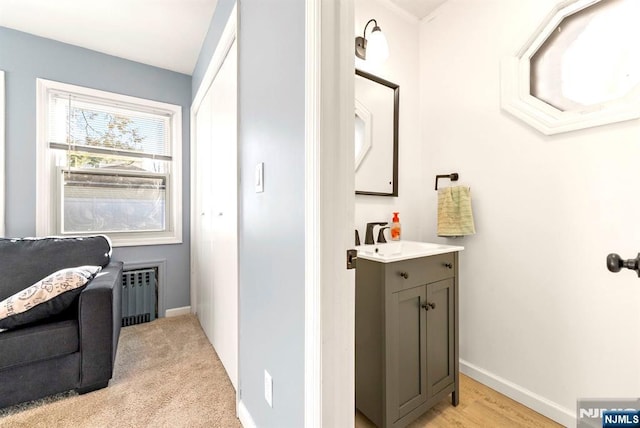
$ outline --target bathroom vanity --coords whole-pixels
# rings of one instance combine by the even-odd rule
[[[458,341],[458,253],[464,247],[405,241],[383,244],[359,246],[356,273],[355,364],[356,380],[356,408],[379,427],[404,427],[450,394],[453,406],[459,403]]]

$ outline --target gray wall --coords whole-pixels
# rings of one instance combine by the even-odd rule
[[[239,32],[238,36],[239,62],[239,137],[241,177],[240,202],[240,324],[239,387],[242,401],[259,427],[299,427],[304,425],[304,131],[304,64],[305,2],[293,0],[243,0],[239,6]],[[193,94],[197,90],[234,4],[233,0],[220,0],[193,76]],[[264,193],[254,193],[253,181],[255,164],[264,162]],[[264,399],[264,369],[273,376],[273,408],[269,407]]]
[[[243,401],[259,427],[299,427],[304,425],[304,192],[305,138],[304,127],[305,93],[304,81],[305,71],[305,2],[297,0],[244,0],[240,2],[239,63],[239,129],[241,181],[240,258],[240,384]],[[263,378],[265,369],[273,376],[273,408],[269,408],[264,398]],[[255,164],[264,162],[264,193],[255,193],[253,180]]]
[[[141,262],[149,260],[166,260],[165,308],[189,306],[189,110],[191,102],[191,76],[181,74],[138,63],[5,28],[0,26],[0,69],[5,70],[6,88],[6,211],[7,237],[35,236],[36,146],[36,77],[165,102],[183,106],[183,244],[175,245],[117,248],[114,252],[114,257],[127,262]]]
[[[203,42],[197,63],[192,74],[192,97],[194,97],[201,83],[210,61],[217,46],[230,14],[237,0],[218,0],[208,31]]]

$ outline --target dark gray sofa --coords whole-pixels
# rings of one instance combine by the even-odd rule
[[[75,389],[81,394],[107,386],[112,376],[121,324],[121,302],[122,262],[111,261],[111,247],[107,238],[100,236],[79,238],[0,239],[0,301],[33,284],[50,274],[64,268],[88,265],[102,266],[102,272],[90,281],[68,309],[44,320],[0,332],[0,408],[61,392]]]

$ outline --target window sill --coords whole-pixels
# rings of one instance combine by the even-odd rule
[[[182,244],[183,242],[181,234],[176,235],[168,232],[163,234],[159,233],[153,234],[113,234],[98,232],[94,232],[90,233],[68,233],[55,236],[73,237],[74,236],[87,236],[104,235],[111,241],[112,247],[135,247],[144,246],[167,245]],[[51,234],[40,234],[37,236],[51,236]]]
[[[170,236],[154,237],[147,237],[143,238],[137,237],[120,237],[107,234],[111,240],[113,247],[123,247],[142,246],[161,245],[165,245],[182,244],[183,242],[181,237]]]

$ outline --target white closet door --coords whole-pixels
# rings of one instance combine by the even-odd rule
[[[233,384],[237,389],[238,311],[238,212],[237,127],[237,67],[236,46],[234,42],[203,101],[196,118],[197,140],[197,204],[202,208],[199,227],[201,234],[198,238],[198,259],[195,264],[198,275],[198,314],[202,326],[227,371]]]
[[[209,267],[212,256],[212,226],[211,205],[212,201],[211,182],[211,169],[208,164],[211,154],[212,129],[211,125],[212,101],[210,91],[204,98],[199,108],[196,118],[196,169],[195,178],[196,196],[193,202],[197,215],[195,219],[196,224],[192,225],[196,233],[193,234],[195,252],[193,261],[197,292],[197,306],[196,311],[201,325],[208,336],[212,317],[212,302],[213,280]]]

